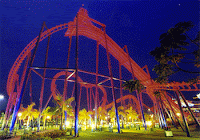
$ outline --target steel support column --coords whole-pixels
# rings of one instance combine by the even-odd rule
[[[96,91],[95,96],[95,130],[97,130],[97,115],[98,101],[98,67],[99,59],[98,61],[99,57],[99,43],[97,40],[96,53],[96,71],[95,78],[96,76],[95,90]]]
[[[168,104],[169,105],[173,115],[178,122],[183,131],[184,131],[184,129],[180,121],[177,117],[174,111],[174,110],[171,105],[165,94],[163,93],[164,96]]]
[[[178,92],[174,92],[176,93],[176,96],[178,103],[181,113],[182,117],[185,127],[187,135],[187,137],[190,137],[191,136],[190,132],[187,121],[184,114],[183,109],[182,109],[180,100],[179,96],[180,96]]]
[[[113,96],[113,100],[115,107],[115,112],[117,120],[118,128],[118,133],[120,133],[120,126],[118,113],[116,99],[115,91],[114,86],[113,76],[112,72],[112,68],[109,54],[109,48],[108,48],[106,35],[105,26],[104,29],[105,41],[106,51],[108,62],[109,73],[111,80],[110,78],[111,82]]]
[[[76,57],[75,60],[75,72],[76,70],[75,77],[75,137],[78,137],[78,94],[77,96],[78,90],[78,14],[77,12],[76,19],[76,42],[75,57]]]
[[[30,61],[28,70],[27,70],[25,75],[25,79],[23,83],[22,89],[20,95],[20,96],[16,105],[16,109],[14,109],[12,119],[11,121],[10,132],[12,132],[14,127],[18,111],[19,110],[22,99],[23,94],[25,93],[25,89],[28,82],[28,79],[30,75],[31,70],[30,67],[32,66],[35,56],[37,49],[39,45],[40,38],[43,31],[45,22],[44,21],[38,37],[34,51]]]
[[[178,91],[180,95],[185,103],[190,113],[197,125],[197,127],[200,127],[200,125],[198,121],[191,110],[185,98],[181,92],[179,91]]]
[[[40,129],[40,122],[41,114],[43,110],[42,108],[43,104],[43,97],[44,89],[45,79],[46,71],[48,56],[49,46],[50,40],[50,36],[49,34],[48,39],[47,46],[45,56],[44,68],[42,81],[41,85],[40,100],[39,111],[40,113],[38,119],[38,124],[37,131],[41,130]],[[45,23],[44,25],[46,26]],[[47,26],[46,28],[48,29]]]

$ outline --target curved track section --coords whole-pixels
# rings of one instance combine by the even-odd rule
[[[36,45],[36,41],[37,43],[38,36],[30,42],[24,49],[20,54],[14,63],[9,73],[7,83],[7,93],[9,96],[11,92],[12,93],[14,89],[12,88],[14,87],[12,87],[15,81],[14,80],[21,65],[24,60],[28,55],[34,48]],[[44,40],[46,38],[50,35],[54,33],[67,28],[68,27],[68,23],[64,23],[66,24],[62,24],[58,26],[56,26],[43,32],[41,36],[40,41]]]
[[[56,89],[56,81],[60,76],[64,76],[66,75],[66,71],[62,71],[58,73],[53,77],[53,79],[51,83],[51,91],[53,95],[54,99],[55,98],[57,94]],[[105,106],[105,105],[107,101],[107,93],[104,87],[100,86],[97,87],[103,92],[104,96],[102,97],[102,101],[103,101],[101,105],[101,106]],[[78,78],[79,85],[80,83],[82,87],[89,88],[96,87],[96,85],[94,84],[84,84],[83,80],[79,77]],[[72,75],[72,77],[75,77],[75,74]],[[71,74],[73,73],[67,72],[70,74]]]
[[[116,100],[117,104],[118,103],[122,101],[124,101],[128,99],[132,99],[137,105],[139,105],[139,103],[137,99],[134,95],[127,95],[123,96],[123,97]],[[112,103],[111,103],[107,105],[106,104],[106,109],[108,109],[112,107],[113,107],[114,103],[113,101]],[[143,105],[145,108],[149,108],[146,104],[143,103]],[[153,112],[153,107],[150,108],[152,112]],[[138,107],[139,106],[137,106],[137,107]],[[139,108],[138,109],[139,111]]]

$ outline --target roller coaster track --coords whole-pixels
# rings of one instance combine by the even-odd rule
[[[87,12],[88,11],[83,8],[81,8],[78,13],[79,15],[79,28],[78,33],[80,36],[84,36],[97,41],[105,48],[107,43],[108,49],[110,54],[118,60],[120,64],[124,66],[131,74],[132,72],[131,67],[133,68],[133,72],[135,77],[139,80],[143,82],[142,83],[146,88],[147,92],[145,92],[149,95],[153,102],[155,102],[155,98],[152,92],[152,91],[157,90],[170,90],[191,91],[200,91],[200,89],[198,86],[199,82],[196,84],[191,85],[187,83],[184,82],[180,83],[177,82],[169,83],[162,85],[159,84],[154,82],[151,78],[149,74],[147,73],[132,59],[131,58],[129,62],[129,55],[108,36],[103,29],[105,29],[105,25],[89,17]],[[34,48],[38,39],[38,36],[30,42],[24,49],[20,54],[14,63],[10,71],[7,82],[7,92],[10,97],[14,92],[14,87],[16,80],[16,76],[18,75],[18,71],[22,63],[28,55]],[[75,17],[74,21],[56,26],[43,32],[42,31],[41,37],[39,41],[41,41],[48,37],[50,35],[61,30],[63,30],[67,29],[65,36],[70,36],[68,37],[75,36],[76,34],[76,19]],[[127,96],[123,98],[127,98],[129,97],[133,99],[133,96]],[[176,108],[178,108],[179,107],[175,104],[172,105]],[[100,27],[100,28],[94,25],[96,24],[102,27]]]

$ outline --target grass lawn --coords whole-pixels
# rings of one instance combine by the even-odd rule
[[[179,140],[191,140],[189,139],[196,140],[200,140],[200,131],[195,130],[195,128],[191,127],[190,126],[191,137],[187,137],[186,132],[183,132],[180,127],[179,129],[172,128],[173,136],[174,137],[165,137],[165,132],[163,129],[159,129],[155,128],[151,131],[147,130],[145,132],[144,128],[141,128],[141,130],[136,130],[136,128],[126,129],[122,129],[123,132],[119,134],[117,133],[117,129],[113,129],[113,132],[108,132],[108,130],[106,128],[105,131],[99,131],[91,132],[91,130],[81,131],[79,131],[79,137],[67,136],[56,138],[57,140],[60,139],[68,139],[73,140],[71,139],[78,140],[130,140],[134,139],[139,140],[151,139],[154,140],[168,140],[172,139]],[[12,140],[19,140],[20,138],[21,133],[23,133],[23,130],[19,131],[18,129],[17,133],[17,137],[13,137]],[[59,128],[49,128],[49,129],[41,131],[40,133],[48,132],[55,130]]]
[[[184,132],[180,129],[172,129],[173,135],[173,137],[165,137],[165,133],[164,130],[158,129],[154,129],[154,131],[136,130],[134,128],[132,129],[122,129],[123,133],[119,134],[115,132],[117,132],[116,128],[113,133],[111,132],[104,131],[100,132],[101,131],[93,132],[89,131],[91,130],[84,131],[80,131],[79,133],[79,137],[76,138],[71,136],[63,137],[59,139],[68,139],[87,140],[119,140],[136,139],[140,140],[149,139],[156,140],[167,139],[165,140],[169,139],[188,140],[192,139],[193,140],[200,140],[200,131],[195,131],[194,129],[190,129],[191,131],[191,136],[193,137],[187,137],[186,133]]]

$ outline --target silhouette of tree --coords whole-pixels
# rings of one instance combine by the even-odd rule
[[[159,64],[155,66],[153,70],[155,71],[158,76],[156,80],[157,82],[162,83],[168,82],[168,77],[173,74],[177,72],[182,71],[187,73],[191,73],[196,74],[200,73],[198,70],[194,71],[186,69],[185,68],[186,65],[190,65],[188,68],[190,68],[191,64],[199,69],[200,65],[200,32],[198,32],[196,37],[197,38],[193,39],[190,37],[188,32],[194,27],[193,23],[190,21],[186,22],[179,22],[179,23],[174,26],[176,27],[171,28],[165,33],[161,34],[159,39],[161,44],[160,47],[156,47],[153,51],[150,52],[150,56],[151,54]]]

